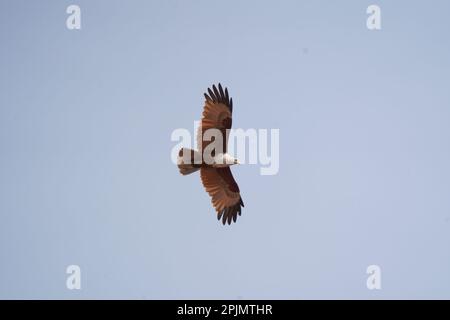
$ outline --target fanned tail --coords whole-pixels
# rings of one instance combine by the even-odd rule
[[[201,154],[197,151],[190,149],[186,148],[182,148],[179,152],[177,161],[177,165],[181,174],[183,175],[187,175],[197,171],[201,168]]]

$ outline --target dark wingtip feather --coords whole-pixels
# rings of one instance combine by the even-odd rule
[[[215,95],[218,102],[222,102],[221,99],[221,97],[219,91],[218,91],[216,86],[214,84],[213,86],[213,90]]]
[[[218,212],[218,221],[222,220],[222,225],[227,225],[225,224],[231,225],[232,222],[236,223],[238,215],[239,216],[241,216],[242,210],[242,205],[243,203],[241,199],[240,202],[235,204],[235,205],[228,207]]]
[[[223,103],[228,104],[228,100],[226,98],[222,87],[220,83],[219,82],[218,88],[219,86],[219,94],[220,92],[221,99]]]
[[[208,93],[209,94],[204,94],[206,99],[215,103],[224,103],[229,109],[231,113],[233,110],[233,103],[232,98],[229,97],[228,89],[227,88],[222,86],[220,82],[219,82],[217,86],[214,84],[209,88],[207,89]]]
[[[217,100],[217,99],[214,94],[212,90],[209,88],[208,87],[208,92],[210,97],[211,97],[214,102],[218,101]]]

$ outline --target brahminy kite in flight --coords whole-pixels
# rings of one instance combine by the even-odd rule
[[[241,210],[244,205],[241,197],[239,188],[231,173],[230,166],[239,163],[236,159],[227,153],[227,143],[232,123],[233,100],[229,96],[227,88],[223,89],[219,82],[218,88],[214,85],[204,94],[205,99],[201,122],[197,134],[197,139],[198,151],[186,148],[182,148],[179,152],[177,162],[179,170],[182,175],[187,175],[200,170],[201,179],[204,187],[210,196],[213,205],[217,213],[218,220],[222,219],[223,224],[231,224],[232,221],[236,222],[238,215],[241,215]]]

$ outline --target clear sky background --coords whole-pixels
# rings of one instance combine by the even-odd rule
[[[0,298],[195,298],[290,298],[450,298],[450,61],[448,1],[235,1],[24,1],[0,0]],[[280,172],[274,176],[260,176],[258,164],[232,167],[246,206],[236,225],[221,226],[197,174],[183,178],[170,160],[172,130],[191,127],[201,116],[204,89],[219,81],[228,87],[235,102],[233,125],[238,128],[280,128]],[[81,6],[82,30],[72,32],[66,28],[66,7],[72,3]],[[378,3],[382,14],[382,31],[369,31],[366,27],[366,7]],[[66,289],[66,266],[73,264],[81,266],[82,290]],[[382,271],[382,290],[368,290],[366,268],[375,263]]]

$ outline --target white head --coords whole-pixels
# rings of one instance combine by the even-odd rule
[[[225,167],[237,164],[239,164],[239,162],[237,159],[230,155],[226,153],[224,154],[218,154],[214,159],[214,166],[217,167]]]

